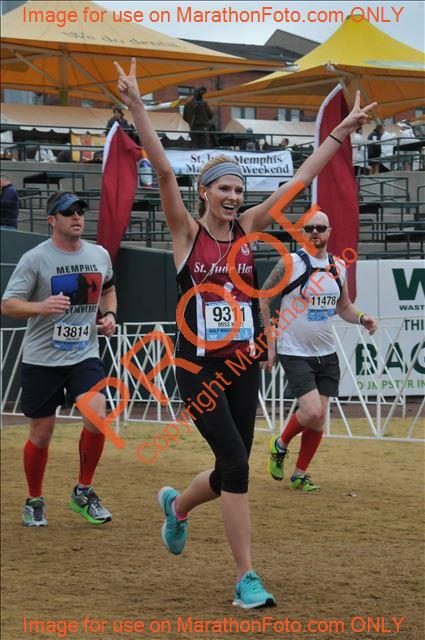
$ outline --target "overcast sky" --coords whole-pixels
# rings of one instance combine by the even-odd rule
[[[341,25],[331,21],[314,24],[307,21],[307,12],[311,10],[342,10],[346,16],[355,7],[361,7],[365,13],[369,7],[375,12],[380,8],[379,22],[372,19],[372,24],[393,37],[415,48],[424,50],[425,3],[421,1],[389,2],[385,0],[381,2],[333,2],[329,1],[301,2],[264,1],[250,2],[239,0],[231,2],[215,1],[176,1],[172,0],[156,2],[146,1],[134,1],[96,0],[96,3],[110,10],[141,10],[144,14],[143,26],[180,38],[252,44],[264,44],[277,28],[320,42],[325,40]],[[189,6],[194,10],[217,10],[230,7],[237,11],[248,10],[257,10],[263,6],[268,6],[277,11],[286,9],[299,11],[304,22],[276,22],[270,17],[262,24],[213,24],[185,23],[177,21],[177,9],[178,5],[184,12]],[[149,20],[149,11],[169,9],[171,16],[171,22],[153,23]],[[391,22],[382,22],[382,19],[386,20]]]

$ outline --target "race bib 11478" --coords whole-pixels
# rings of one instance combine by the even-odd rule
[[[335,314],[338,297],[336,294],[331,294],[326,293],[318,295],[313,295],[309,296],[308,320],[313,321],[323,321]]]

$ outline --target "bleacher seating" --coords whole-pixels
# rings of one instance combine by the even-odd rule
[[[359,224],[360,228],[358,252],[360,259],[405,257],[424,257],[425,184],[420,185],[409,193],[408,177],[382,174],[376,176],[359,176]],[[150,247],[171,248],[171,237],[165,221],[158,189],[143,187],[137,189],[130,221],[124,240]],[[62,178],[67,178],[70,185],[69,172],[58,172],[54,166],[51,170],[44,165],[42,181],[34,183],[34,171],[29,171],[22,181],[27,187],[18,189],[20,204],[19,229],[48,234],[49,229],[45,212],[46,202],[51,192],[61,185]],[[83,165],[75,165],[77,194],[90,202],[86,218],[85,237],[92,240],[96,238],[100,193],[100,172],[96,177],[98,188],[84,188]],[[198,198],[192,176],[177,176],[186,206],[193,214],[196,210]],[[287,207],[285,214],[292,223],[311,206],[311,192],[310,187]],[[296,246],[275,222],[265,231],[279,237],[292,251]],[[246,194],[242,211],[264,200],[266,193],[250,191]],[[267,244],[259,243],[260,251],[264,253],[273,251]]]

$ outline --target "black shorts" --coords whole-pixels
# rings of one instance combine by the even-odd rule
[[[65,404],[65,402],[71,406],[79,395],[89,391],[94,385],[105,377],[105,372],[100,358],[89,358],[74,365],[53,367],[34,365],[25,363],[21,363],[21,384],[22,388],[21,407],[25,416],[32,418],[40,418],[54,415],[57,407]],[[107,390],[103,389],[99,392],[106,394]]]
[[[215,467],[210,477],[210,486],[218,496],[223,490],[233,493],[246,493],[248,489],[249,466],[248,461],[252,445],[258,400],[259,374],[259,364],[255,362],[247,366],[245,371],[236,373],[228,367],[223,359],[203,358],[195,362],[204,368],[195,375],[179,367],[175,368],[180,395],[186,406],[190,406],[189,398],[195,401],[206,409],[202,411],[192,410],[194,421],[196,426],[211,448],[215,456]],[[226,383],[218,385],[217,374],[222,374]],[[207,396],[210,401],[206,404]]]
[[[299,398],[312,390],[317,389],[320,395],[328,397],[337,397],[340,377],[340,372],[338,358],[336,353],[332,353],[324,356],[305,357],[301,356],[283,355],[279,354],[279,359],[289,383],[293,396]]]

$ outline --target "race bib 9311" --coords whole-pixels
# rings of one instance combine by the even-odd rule
[[[205,304],[205,315],[206,339],[212,341],[225,339],[232,328],[234,324],[234,318],[232,310],[229,304],[224,301],[218,301],[216,302],[209,302]],[[254,332],[251,303],[243,302],[239,302],[242,313],[242,321],[239,325],[239,330],[233,340],[238,341],[248,341],[253,338]]]

